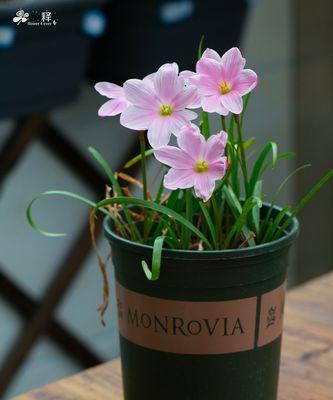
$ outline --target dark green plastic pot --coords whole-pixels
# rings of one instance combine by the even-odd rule
[[[298,221],[294,219],[283,236],[279,240],[252,248],[221,251],[203,251],[163,250],[160,279],[153,282],[148,281],[141,267],[141,259],[151,263],[152,248],[123,239],[112,231],[110,220],[106,219],[104,223],[105,233],[110,242],[115,269],[124,393],[125,400],[275,400],[277,396],[285,286],[289,250],[298,232]]]

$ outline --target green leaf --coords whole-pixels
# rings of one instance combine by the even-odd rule
[[[94,208],[98,205],[94,202],[84,197],[71,192],[58,190],[53,191],[48,191],[41,193],[32,200],[29,204],[26,210],[26,216],[29,223],[32,228],[39,233],[45,236],[50,237],[57,237],[66,236],[66,233],[54,233],[48,232],[37,226],[32,217],[32,207],[37,200],[43,197],[49,196],[58,195],[69,197],[84,203]],[[102,211],[105,215],[109,215],[121,230],[123,235],[125,235],[124,229],[119,220],[115,218],[113,214],[104,209],[100,211]]]
[[[265,160],[269,153],[272,152],[272,166],[274,167],[276,163],[277,159],[277,145],[275,142],[271,142],[266,145],[261,153],[258,158],[257,161],[254,166],[253,169],[249,184],[249,196],[253,195],[254,190],[256,183],[259,179],[263,171],[262,171],[264,166]]]
[[[148,201],[136,198],[120,197],[115,198],[107,199],[102,201],[97,204],[96,209],[104,207],[111,204],[129,204],[141,206],[161,213],[167,216],[172,217],[177,221],[185,226],[189,229],[204,242],[209,249],[213,249],[211,245],[207,238],[191,223],[185,218],[181,215],[173,210],[167,207]]]
[[[246,150],[256,141],[256,137],[251,137],[250,139],[246,140],[243,144],[245,150]]]
[[[139,154],[130,160],[126,162],[126,164],[124,166],[125,169],[127,169],[134,165],[142,160],[142,154]],[[145,156],[148,157],[154,154],[154,149],[150,149],[145,151]]]
[[[213,222],[207,209],[207,206],[201,201],[200,200],[199,205],[200,207],[205,219],[212,237],[215,249],[218,249],[217,231],[216,230]]]
[[[291,222],[294,217],[298,214],[311,199],[321,187],[329,181],[333,176],[333,169],[331,169],[303,198],[297,205],[295,209],[291,214],[287,220],[285,222],[279,229],[274,236],[273,239],[274,240],[278,239]]]
[[[199,60],[202,56],[203,50],[202,52],[203,46],[203,45],[205,37],[206,36],[202,35],[199,43],[198,50],[198,58]]]
[[[161,263],[161,259],[163,247],[163,243],[165,239],[165,236],[160,236],[155,239],[153,248],[152,263],[152,267],[150,271],[149,267],[144,259],[141,263],[144,271],[148,280],[153,281],[158,280],[160,275]]]
[[[173,209],[174,209],[178,199],[180,191],[179,189],[172,191],[170,196],[166,204],[167,207]],[[168,220],[168,218],[167,216],[163,216],[161,220],[157,226],[152,236],[152,238],[154,241],[156,237],[161,235],[163,228],[165,224],[164,222]]]
[[[222,191],[225,197],[226,201],[230,208],[235,219],[239,218],[243,211],[242,206],[235,194],[230,186],[225,185],[224,187],[223,185]],[[252,234],[246,223],[245,221],[241,229],[244,237],[246,238],[250,238],[248,242],[250,246],[255,246],[255,241],[252,237],[251,238]]]
[[[262,243],[265,243],[270,241],[272,237],[272,236],[276,231],[276,230],[283,219],[288,212],[290,212],[291,208],[292,207],[288,206],[284,208],[277,214],[277,215],[273,222],[271,223],[264,236],[262,240]]]
[[[250,219],[253,225],[254,230],[257,236],[259,235],[260,225],[260,209],[262,206],[262,202],[260,202],[253,207],[250,214]],[[262,197],[262,180],[258,181],[257,181],[255,186],[253,195],[257,198],[261,199]]]
[[[277,161],[284,159],[291,158],[297,155],[296,154],[295,152],[285,152],[287,153],[282,153],[278,154],[277,159]],[[272,161],[266,163],[263,168],[262,171],[262,173],[266,171],[269,167],[274,167],[273,163],[273,159]]]
[[[99,164],[102,168],[108,177],[112,185],[118,196],[122,194],[121,188],[116,178],[115,177],[113,172],[106,161],[103,157],[97,150],[92,147],[89,147],[89,151]],[[123,210],[124,214],[129,226],[132,235],[132,239],[142,242],[142,237],[136,225],[128,211],[124,205]]]
[[[261,225],[260,234],[260,239],[261,239],[263,235],[268,228],[266,226],[272,213],[274,206],[279,195],[282,190],[289,180],[295,175],[302,170],[311,166],[311,164],[307,164],[297,168],[288,175],[282,182],[279,186],[276,192],[272,201],[269,209]]]
[[[223,248],[225,249],[229,247],[230,243],[234,236],[236,241],[239,234],[241,230],[242,232],[245,225],[248,214],[254,206],[254,205],[258,204],[258,199],[251,197],[246,200],[243,206],[241,213],[234,223],[231,230],[229,231],[224,243]],[[245,239],[247,239],[251,237],[251,233],[252,232],[248,231],[247,235],[244,235]]]

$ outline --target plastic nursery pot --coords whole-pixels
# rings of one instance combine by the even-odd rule
[[[151,261],[152,248],[123,239],[112,231],[110,220],[106,218],[104,225],[105,233],[110,242],[115,270],[124,394],[126,400],[203,400],[275,400],[277,396],[286,276],[289,249],[295,239],[298,229],[298,221],[294,219],[283,236],[279,240],[254,247],[222,251],[203,251],[163,250],[160,279],[153,282],[148,281],[141,267],[141,260]]]

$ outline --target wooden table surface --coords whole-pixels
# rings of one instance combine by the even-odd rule
[[[287,297],[283,343],[283,351],[279,391],[279,400],[333,400],[333,273],[316,279],[287,293]],[[123,399],[122,395],[120,365],[120,361],[117,359],[113,361],[83,372],[79,374],[51,384],[16,398],[16,400],[118,400]]]

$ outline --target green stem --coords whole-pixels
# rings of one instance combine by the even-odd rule
[[[186,189],[185,192],[185,213],[186,219],[190,222],[192,222],[193,211],[192,194],[191,189]],[[185,229],[183,235],[183,247],[184,249],[188,249],[190,243],[191,233],[189,229],[185,227]]]
[[[248,195],[248,177],[245,152],[244,145],[244,143],[242,133],[242,129],[240,120],[238,115],[234,115],[237,127],[238,135],[238,146],[240,150],[241,162],[241,167],[244,179],[244,185],[246,194],[246,198]]]
[[[217,241],[218,245],[220,245],[222,238],[222,217],[221,219],[222,214],[219,209],[218,204],[214,193],[211,198],[211,200],[213,208],[214,216],[216,224],[217,232]]]
[[[227,132],[226,121],[226,117],[222,115],[221,114],[221,119],[222,127],[223,131]]]
[[[210,134],[210,128],[209,117],[208,113],[203,111],[202,114],[202,124],[201,129],[202,133],[206,140],[209,138]]]
[[[146,149],[145,136],[145,132],[143,131],[139,131],[140,148],[141,156],[141,170],[142,174],[143,190],[143,196],[144,200],[148,200],[147,181],[147,177],[146,156]],[[143,221],[144,227],[144,243],[145,241],[146,243],[148,230],[147,231],[148,225],[147,226],[148,220],[148,214],[145,210],[144,223]]]

